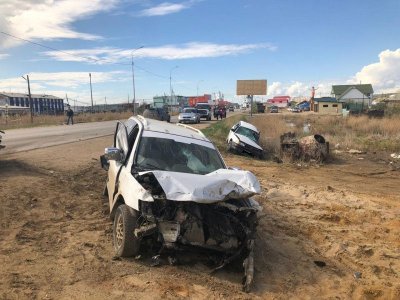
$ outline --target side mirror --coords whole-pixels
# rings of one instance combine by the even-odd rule
[[[114,160],[120,162],[122,162],[124,159],[124,155],[122,151],[118,148],[112,147],[108,147],[110,148],[105,148],[105,152],[104,157],[107,161]]]

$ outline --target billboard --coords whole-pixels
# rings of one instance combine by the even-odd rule
[[[237,80],[237,88],[236,95],[266,95],[267,93],[267,80]]]

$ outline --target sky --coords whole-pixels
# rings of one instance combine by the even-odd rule
[[[400,0],[394,0],[225,0],[180,0],[174,1],[130,0],[0,0],[0,91],[27,93],[27,83],[21,76],[29,75],[32,94],[49,94],[76,100],[82,104],[90,104],[89,72],[91,74],[94,103],[99,104],[132,101],[133,95],[132,61],[135,86],[135,101],[150,101],[155,95],[169,95],[171,86],[176,95],[192,96],[222,92],[228,101],[241,102],[244,97],[236,96],[236,79],[266,79],[268,83],[267,95],[264,99],[280,95],[309,97],[312,85],[317,88],[316,96],[329,96],[332,84],[372,83],[375,93],[400,92]]]

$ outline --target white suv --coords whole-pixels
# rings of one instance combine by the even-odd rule
[[[253,252],[257,220],[257,213],[260,209],[258,203],[250,197],[260,192],[260,185],[254,175],[247,171],[227,169],[221,155],[212,143],[197,129],[181,124],[171,124],[138,116],[132,117],[124,123],[118,121],[112,148],[106,148],[106,153],[101,158],[102,167],[109,171],[105,192],[108,197],[113,225],[113,239],[116,255],[124,257],[139,255],[141,240],[150,239],[155,246],[159,245],[157,255],[193,246],[220,253],[219,269],[235,259],[243,259],[245,272],[244,289],[248,292],[253,276]]]

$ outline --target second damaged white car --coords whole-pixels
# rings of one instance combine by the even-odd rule
[[[113,221],[113,239],[116,256],[127,257],[140,254],[140,245],[146,239],[150,240],[158,255],[168,254],[195,247],[212,252],[220,258],[214,269],[219,269],[231,262],[241,260],[244,268],[244,290],[249,291],[253,278],[254,269],[253,256],[257,219],[257,212],[262,209],[257,202],[250,197],[260,192],[259,182],[251,172],[239,170],[232,170],[227,168],[220,154],[213,144],[198,130],[189,126],[168,124],[139,117],[132,117],[124,123],[118,122],[112,148],[106,148],[106,153],[101,157],[102,167],[109,171],[105,192],[108,196],[111,217]]]

